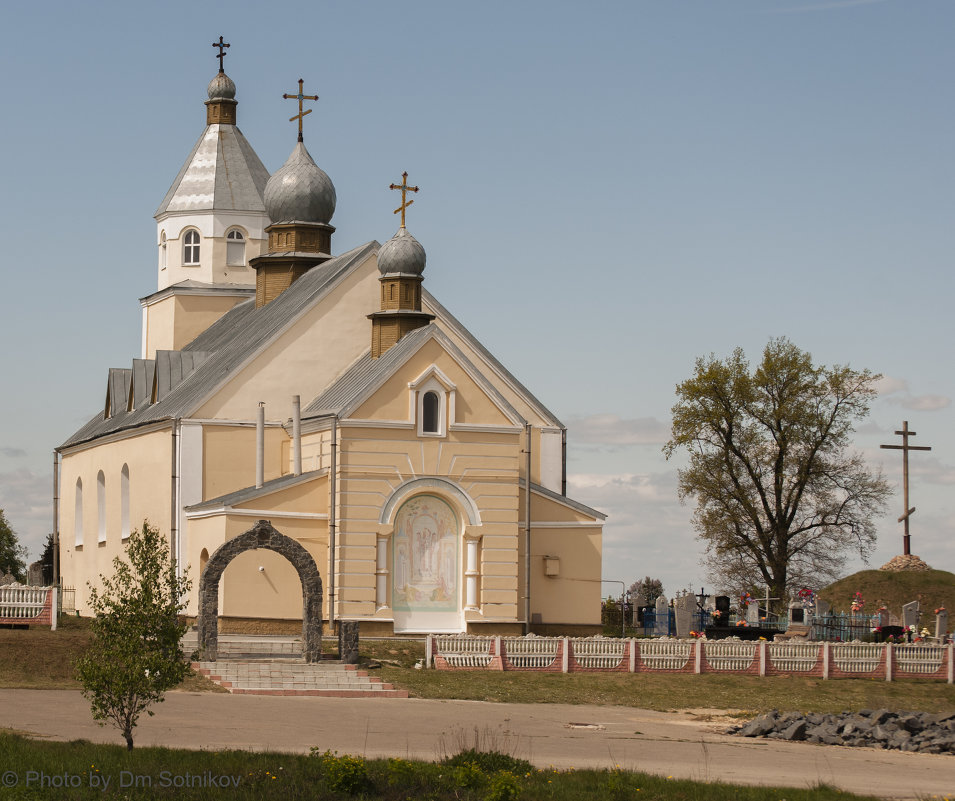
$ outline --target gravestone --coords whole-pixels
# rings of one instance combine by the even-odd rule
[[[826,601],[817,598],[815,603],[814,616],[816,617],[823,618],[829,616],[831,609],[831,605]]]
[[[654,636],[669,636],[669,610],[667,596],[661,595],[656,599],[655,606],[655,617]]]
[[[676,599],[674,603],[676,632],[676,636],[682,639],[688,638],[691,630],[693,630],[693,622],[694,612],[696,608],[696,597],[688,594]]]
[[[753,601],[746,606],[745,617],[747,624],[751,626],[755,625],[758,626],[760,622],[760,610],[757,602]]]
[[[796,624],[801,625],[807,622],[806,610],[800,605],[795,605],[789,607],[789,620],[790,624]]]
[[[919,618],[919,601],[913,601],[902,606],[902,626],[906,628],[910,626],[918,627]]]
[[[884,627],[890,625],[890,618],[889,613],[887,609],[883,609],[878,612],[879,619],[878,622],[878,627]]]
[[[943,607],[936,612],[935,635],[935,638],[943,642],[948,630],[948,612]]]

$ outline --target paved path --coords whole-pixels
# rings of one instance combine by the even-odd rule
[[[605,768],[615,766],[674,777],[808,788],[822,782],[855,792],[907,799],[955,796],[955,756],[928,755],[739,738],[718,733],[727,724],[690,713],[663,713],[625,707],[517,704],[411,699],[359,699],[240,696],[222,694],[170,692],[154,716],[142,718],[135,735],[137,744],[214,750],[227,748],[307,752],[311,746],[372,757],[395,756],[432,760],[442,755],[442,744],[455,751],[462,731],[489,730],[515,746],[514,753],[540,766]],[[77,691],[0,690],[0,725],[59,740],[81,739],[122,744],[115,729],[98,727],[91,719],[88,704]]]

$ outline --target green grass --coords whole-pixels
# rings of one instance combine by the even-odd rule
[[[473,762],[460,765],[426,763],[400,759],[372,760],[326,752],[304,755],[235,751],[191,751],[161,748],[139,748],[129,753],[122,746],[96,745],[84,740],[64,743],[34,741],[0,730],[0,751],[4,756],[2,796],[6,799],[172,799],[226,799],[237,801],[267,799],[329,799],[372,798],[387,801],[418,799],[473,801],[515,801],[519,799],[553,799],[557,801],[612,801],[637,798],[658,801],[854,801],[875,800],[829,788],[791,789],[710,784],[617,770],[530,770],[525,772],[495,771],[492,763],[485,770]],[[496,763],[515,767],[519,764],[503,758]],[[227,787],[210,786],[210,776]]]
[[[842,579],[819,591],[817,595],[831,604],[833,611],[849,611],[855,592],[860,592],[866,602],[864,614],[874,614],[880,606],[886,606],[892,614],[901,616],[902,604],[920,600],[923,625],[929,622],[929,628],[934,631],[934,609],[943,606],[955,617],[955,574],[943,570],[893,572],[877,570],[865,570]]]

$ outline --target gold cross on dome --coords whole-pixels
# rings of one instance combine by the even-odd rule
[[[303,79],[298,79],[299,87],[298,93],[294,95],[288,94],[283,94],[283,99],[297,99],[299,109],[298,114],[290,118],[289,121],[298,120],[298,141],[303,142],[303,130],[302,121],[305,115],[310,114],[313,109],[303,110],[303,100],[318,100],[318,95],[311,96],[303,94]]]
[[[223,58],[227,55],[223,50],[232,46],[228,43],[224,43],[224,39],[220,34],[219,42],[213,42],[211,46],[219,48],[219,54],[216,56],[219,60],[219,72],[224,72],[223,63]]]
[[[389,188],[392,190],[401,190],[402,194],[401,206],[392,213],[401,213],[401,228],[405,228],[405,212],[408,207],[413,204],[414,200],[407,200],[407,192],[413,192],[417,193],[420,187],[414,186],[408,186],[407,181],[408,174],[405,170],[402,175],[402,185],[392,183]]]

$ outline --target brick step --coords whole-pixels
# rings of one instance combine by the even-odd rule
[[[298,695],[341,697],[408,697],[407,691],[397,689],[376,677],[369,677],[365,671],[354,670],[354,666],[337,663],[325,663],[312,665],[286,660],[269,662],[228,659],[215,662],[192,663],[196,671],[235,694]]]

